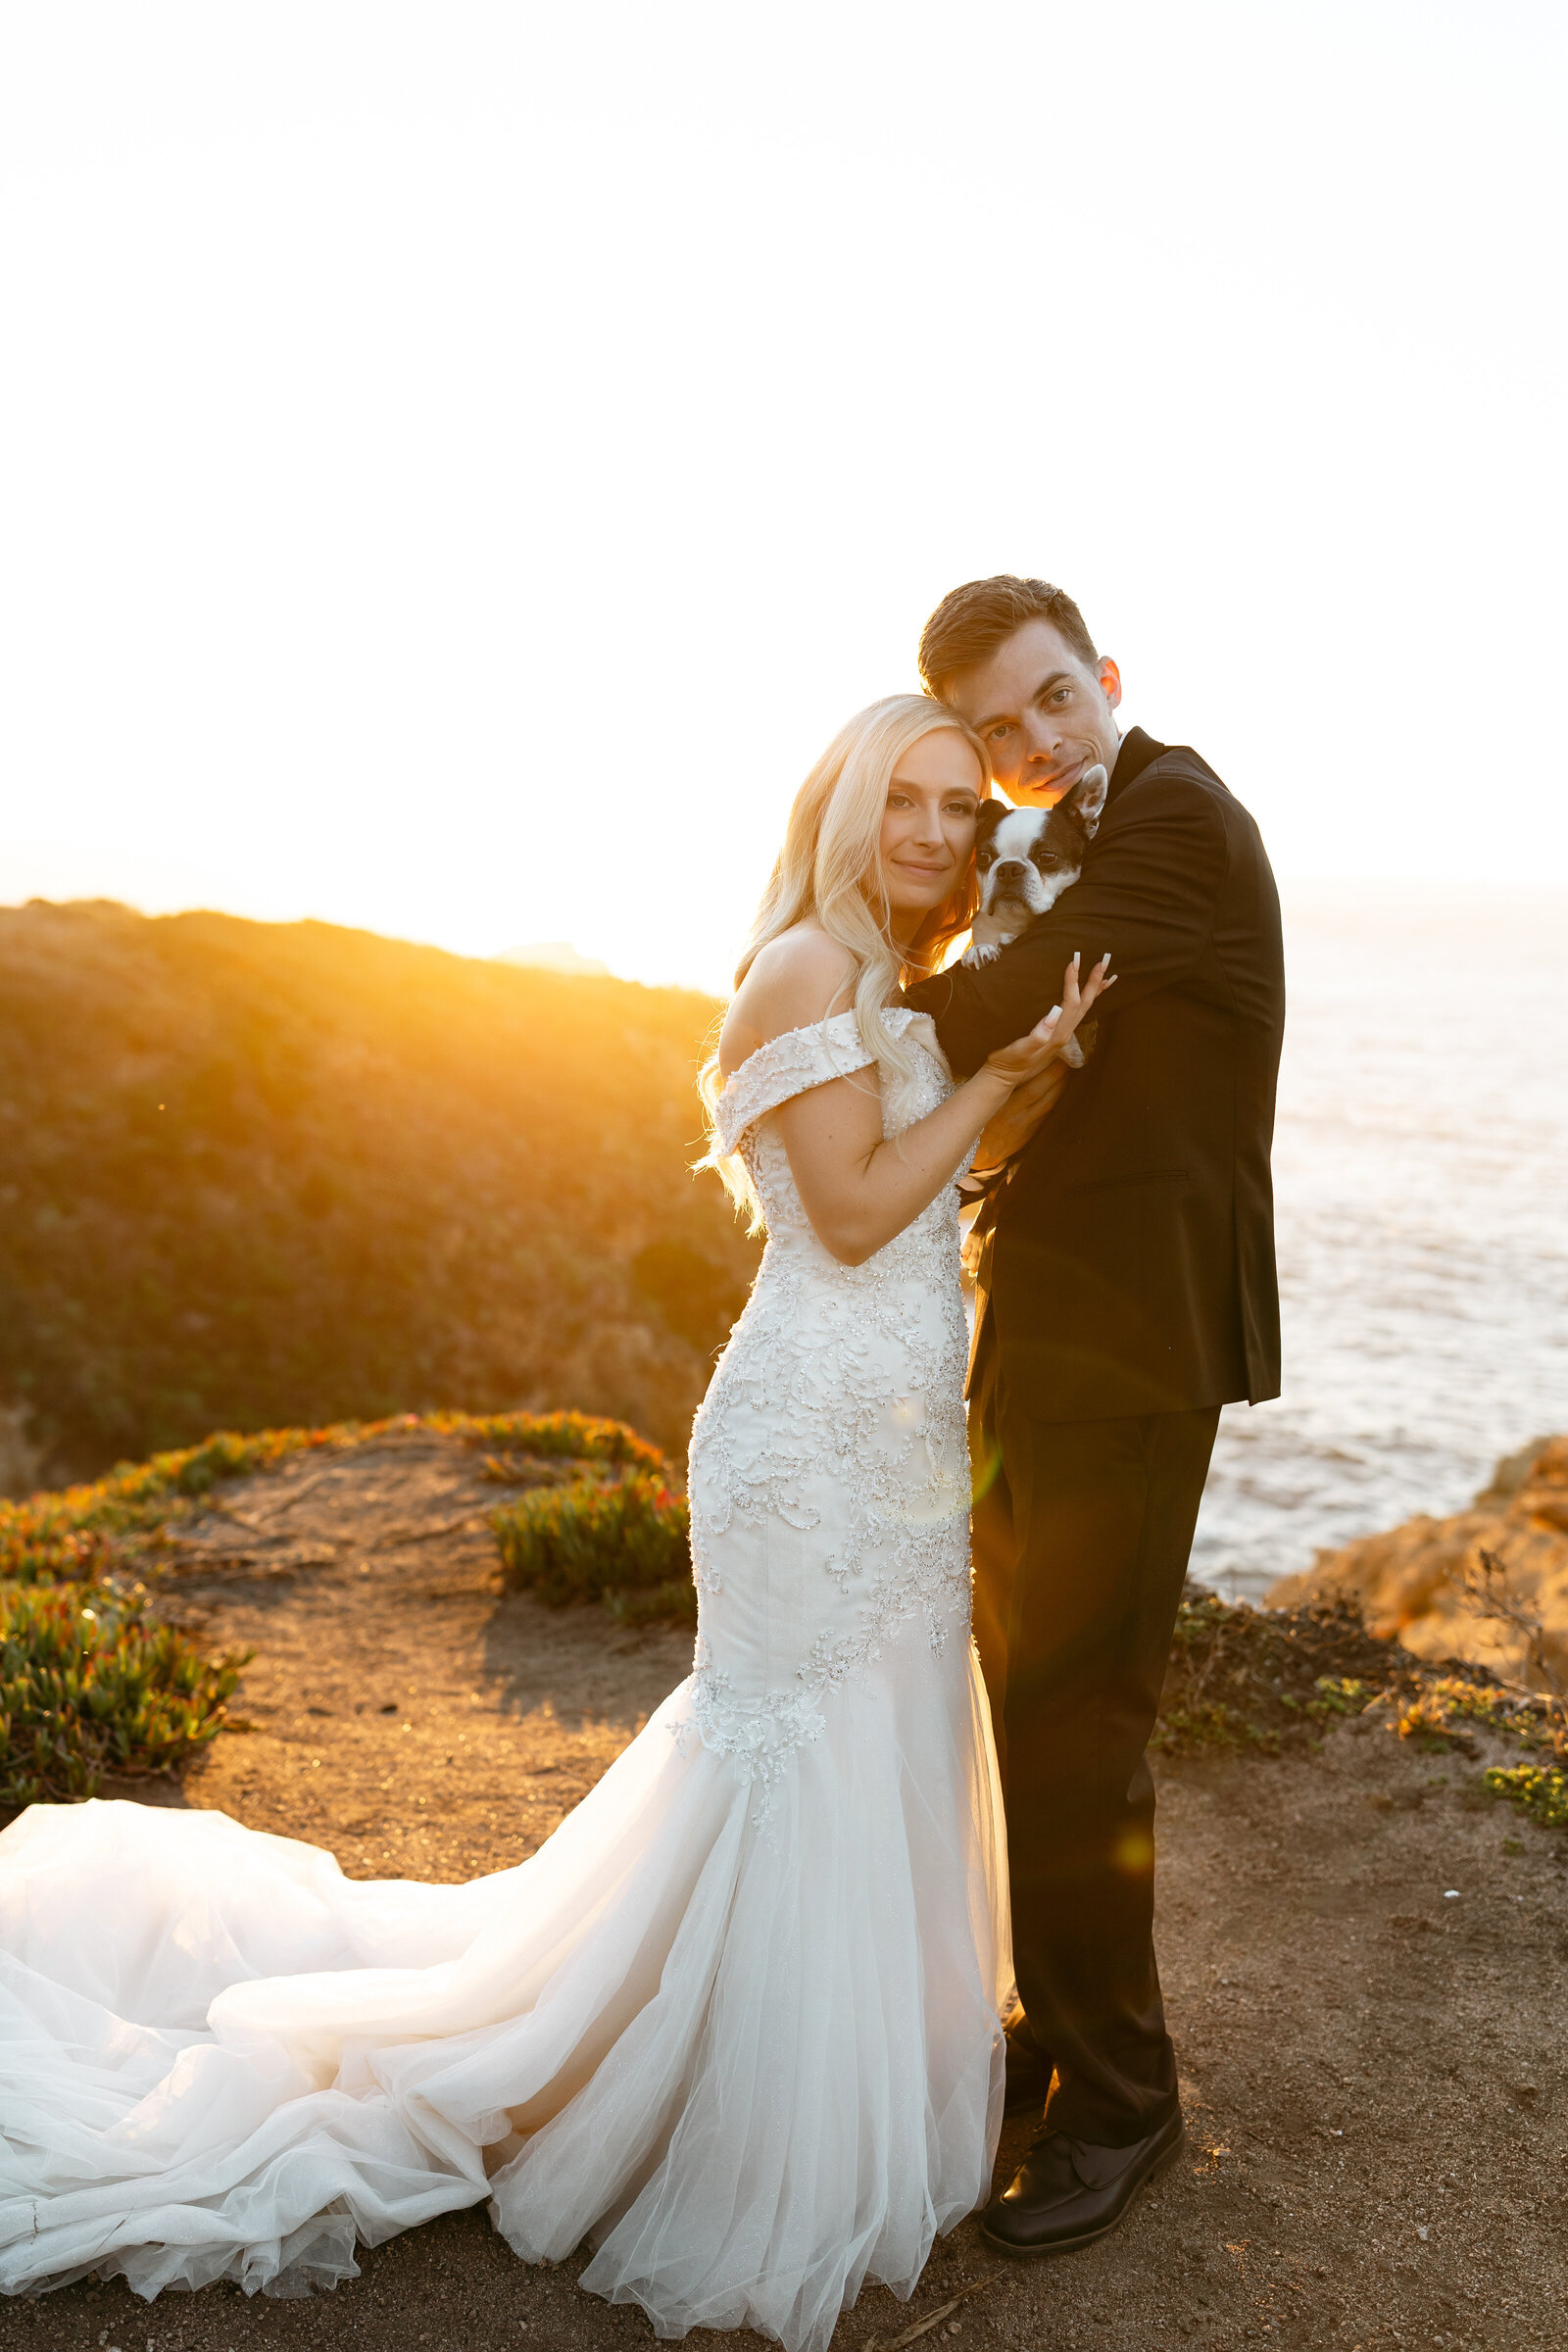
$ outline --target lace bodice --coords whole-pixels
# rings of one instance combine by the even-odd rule
[[[875,1068],[850,1013],[781,1035],[733,1073],[716,1107],[720,1143],[742,1154],[764,1209],[768,1238],[755,1287],[696,1420],[691,1454],[692,1539],[700,1616],[691,1726],[708,1744],[749,1757],[765,1784],[793,1745],[821,1730],[823,1693],[855,1674],[895,1634],[917,1618],[939,1648],[956,1620],[967,1629],[969,1566],[962,1382],[966,1338],[958,1271],[957,1194],[953,1186],[861,1266],[842,1265],[818,1239],[806,1215],[773,1112],[810,1087]],[[898,1007],[884,1017],[914,1051],[914,1075],[884,1131],[898,1132],[941,1105],[952,1084],[928,1017]]]

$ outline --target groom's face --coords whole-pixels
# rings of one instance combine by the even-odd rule
[[[1113,715],[1122,694],[1116,663],[1104,658],[1094,667],[1084,662],[1049,620],[1037,618],[1027,621],[987,661],[956,676],[944,698],[963,715],[989,745],[996,782],[1013,803],[1050,808],[1062,798],[1088,768],[1099,763],[1113,771],[1120,741]]]

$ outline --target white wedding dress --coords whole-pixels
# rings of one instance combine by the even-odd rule
[[[762,1269],[696,1421],[690,1470],[699,1628],[694,1671],[533,1859],[465,1886],[346,1881],[327,1852],[244,1828],[224,1815],[107,1802],[32,1807],[0,1837],[0,2286],[11,2293],[119,2272],[143,2295],[224,2278],[284,2294],[355,2276],[354,2247],[486,2198],[497,2228],[525,2260],[561,2260],[591,2239],[586,2289],[644,2307],[660,2335],[746,2326],[816,2352],[868,2277],[907,2295],[933,2241],[988,2194],[1004,2085],[999,2012],[1010,1980],[1000,1803],[986,1703],[971,1648],[956,1196],[951,1191],[859,1269],[837,1264],[808,1225],[771,1112],[788,1097],[868,1063],[851,1015],[775,1039],[732,1076],[719,1106],[724,1143],[743,1150],[768,1215]],[[918,1069],[906,1118],[934,1108],[949,1085],[928,1022],[895,1010]]]

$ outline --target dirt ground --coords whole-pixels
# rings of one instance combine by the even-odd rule
[[[1110,2240],[1055,2263],[1008,2264],[990,2252],[971,2220],[938,2247],[910,2305],[870,2289],[839,2325],[833,2352],[969,2342],[980,2352],[1136,2352],[1186,2345],[1551,2348],[1568,2347],[1568,1837],[1537,1830],[1476,1793],[1476,1764],[1412,1753],[1380,1728],[1352,1722],[1311,1759],[1169,1763],[1160,1769],[1159,1942],[1190,2127],[1188,2152]],[[689,1640],[669,1632],[622,1633],[596,1607],[557,1613],[501,1591],[485,1518],[500,1494],[463,1445],[417,1430],[332,1458],[305,1457],[235,1489],[186,1534],[172,1592],[212,1644],[256,1644],[234,1710],[252,1728],[223,1736],[177,1789],[144,1785],[109,1792],[225,1810],[248,1824],[327,1845],[349,1873],[453,1880],[517,1863],[536,1848],[688,1668]],[[653,2341],[646,2319],[580,2294],[576,2262],[531,2269],[513,2258],[478,2208],[361,2253],[362,2278],[311,2300],[270,2301],[223,2285],[144,2305],[117,2281],[0,2306],[4,2352],[460,2352],[502,2344],[588,2352]],[[698,2334],[697,2352],[746,2352],[757,2338]],[[1028,2121],[1007,2127],[998,2176],[1022,2155]]]

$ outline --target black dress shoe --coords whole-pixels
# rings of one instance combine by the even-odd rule
[[[1054,2060],[1039,2047],[1028,2028],[1005,2031],[1006,2067],[1004,2112],[1008,2116],[1031,2110],[1043,2115],[1054,2078]]]
[[[1183,2143],[1184,2126],[1179,2110],[1160,2130],[1128,2147],[1106,2147],[1079,2140],[1049,2128],[1042,2132],[1011,2184],[985,2209],[982,2233],[994,2246],[1012,2255],[1031,2256],[1068,2252],[1089,2244],[1116,2227],[1144,2187],[1177,2156]]]

